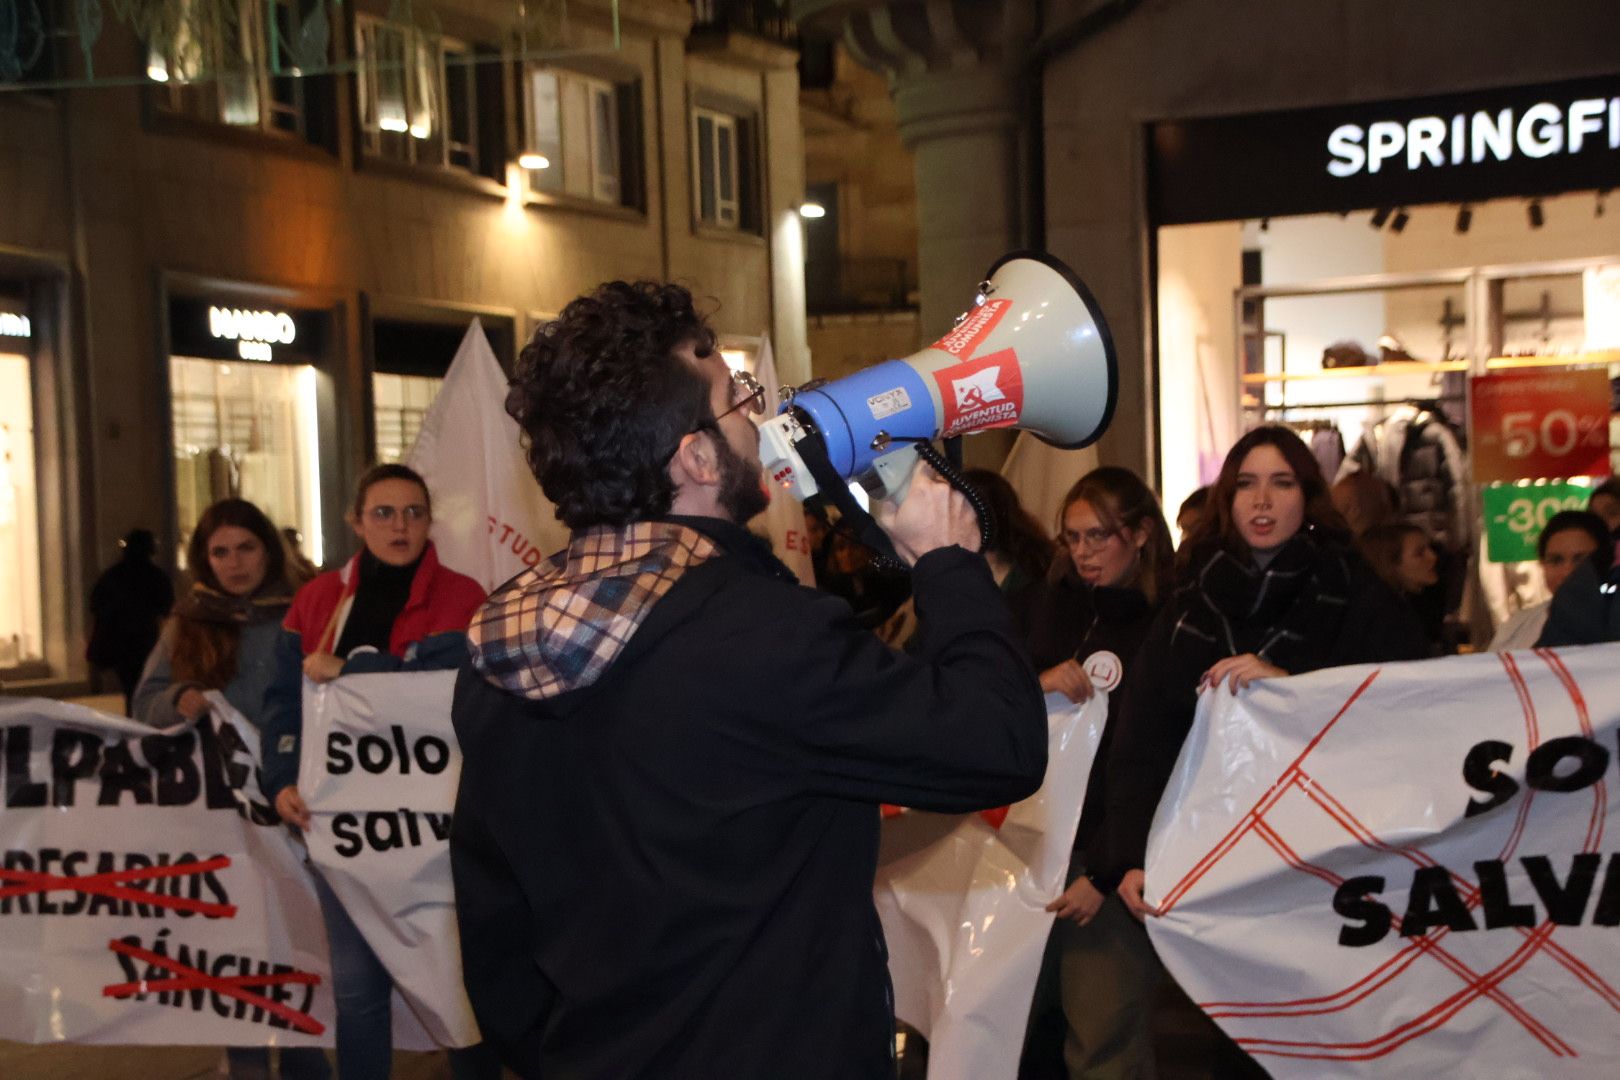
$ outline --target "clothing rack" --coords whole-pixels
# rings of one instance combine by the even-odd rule
[[[1442,402],[1464,401],[1464,394],[1451,394],[1428,398],[1384,399],[1275,405],[1266,405],[1261,407],[1265,413],[1270,413],[1379,406],[1384,407],[1405,405],[1436,412]]]

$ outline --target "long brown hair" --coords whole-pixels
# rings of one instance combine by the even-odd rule
[[[1367,529],[1357,538],[1356,545],[1362,556],[1397,596],[1404,596],[1408,592],[1401,579],[1400,570],[1406,538],[1415,535],[1428,542],[1428,534],[1419,526],[1405,522],[1386,522]]]
[[[1250,452],[1259,446],[1271,446],[1281,454],[1299,482],[1304,499],[1304,519],[1301,528],[1320,531],[1340,543],[1348,544],[1350,537],[1348,526],[1333,505],[1328,487],[1318,462],[1297,434],[1284,426],[1269,425],[1255,428],[1238,440],[1224,460],[1219,476],[1211,487],[1210,499],[1201,518],[1184,545],[1193,558],[1201,558],[1217,545],[1245,553],[1248,549],[1236,527],[1232,512],[1241,467]]]
[[[285,580],[285,549],[275,526],[255,504],[233,497],[215,503],[205,510],[193,531],[187,549],[188,567],[197,585],[220,595],[225,592],[213,571],[207,550],[214,534],[223,527],[239,527],[253,534],[266,549],[266,574],[254,596],[288,591]],[[175,682],[194,682],[211,689],[223,689],[237,675],[240,625],[234,622],[189,618],[178,612],[171,622],[172,633],[171,668]]]
[[[1101,466],[1082,476],[1064,496],[1058,518],[1058,528],[1061,533],[1064,518],[1072,505],[1082,499],[1090,505],[1104,525],[1115,531],[1147,529],[1147,539],[1141,550],[1141,588],[1150,603],[1156,603],[1169,593],[1174,583],[1174,549],[1158,498],[1142,479],[1129,469],[1116,466]]]
[[[1044,576],[1056,550],[1054,543],[1033,515],[1023,507],[1012,484],[995,471],[973,467],[962,472],[963,479],[979,493],[994,519],[994,540],[990,551],[1002,555],[1020,569],[1027,578],[1037,581]]]

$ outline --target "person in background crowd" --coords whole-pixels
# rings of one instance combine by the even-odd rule
[[[89,603],[92,625],[85,656],[92,669],[112,669],[124,694],[126,714],[133,710],[133,694],[147,659],[158,640],[161,624],[175,602],[173,586],[167,574],[153,563],[157,542],[152,531],[137,527],[120,540],[121,559],[101,574],[91,589]]]
[[[1057,548],[1036,519],[1023,507],[1013,486],[1001,475],[991,470],[975,468],[962,471],[962,478],[976,493],[989,512],[992,525],[992,544],[983,551],[993,577],[1017,618],[1022,622],[1021,607],[1033,587],[1041,581],[1052,567]],[[908,598],[878,630],[881,640],[908,652],[915,641],[917,620],[915,603]]]
[[[1431,655],[1439,655],[1443,650],[1444,611],[1432,605],[1419,605],[1419,598],[1438,583],[1438,556],[1428,535],[1421,527],[1412,524],[1392,522],[1374,526],[1359,535],[1356,545],[1362,556],[1383,581],[1397,594],[1412,604],[1431,646]]]
[[[818,576],[818,584],[823,590],[843,599],[850,605],[860,625],[875,630],[894,614],[910,593],[906,577],[902,573],[880,571],[873,566],[873,551],[854,537],[848,529],[834,526],[827,543],[828,553],[824,576]]]
[[[1548,606],[1546,623],[1536,643],[1536,647],[1554,647],[1620,641],[1620,559],[1615,558],[1617,550],[1612,531],[1600,547],[1584,560],[1579,561],[1556,590]],[[1565,516],[1561,513],[1552,520]]]
[[[1206,485],[1196,489],[1183,500],[1177,512],[1175,524],[1178,534],[1185,539],[1195,529],[1207,506],[1210,490],[1210,486]]]
[[[298,588],[319,575],[319,569],[304,555],[302,534],[295,528],[289,526],[281,529],[281,538],[285,545],[288,568],[288,579]]]
[[[1620,475],[1608,479],[1593,489],[1588,504],[1588,510],[1600,517],[1611,534],[1620,532]]]
[[[1144,899],[1143,863],[1150,824],[1196,711],[1200,690],[1226,687],[1236,693],[1257,680],[1349,664],[1423,658],[1429,648],[1414,614],[1352,549],[1347,526],[1332,504],[1316,459],[1292,430],[1268,425],[1249,432],[1230,450],[1211,492],[1210,510],[1189,540],[1191,574],[1154,621],[1127,676],[1124,708],[1108,755],[1103,844],[1122,871],[1117,893],[1138,919],[1158,914]],[[1216,1075],[1258,1073],[1258,1067],[1227,1040]]]
[[[1395,521],[1398,495],[1393,486],[1370,470],[1360,469],[1342,478],[1331,486],[1331,503],[1345,521],[1353,537],[1361,537],[1367,530]]]
[[[1610,531],[1601,517],[1589,511],[1565,510],[1554,515],[1546,524],[1537,540],[1538,559],[1549,594],[1555,594],[1576,569],[1601,549],[1609,546]],[[1531,648],[1536,644],[1546,626],[1551,600],[1515,612],[1501,624],[1490,644],[1490,651],[1505,651]]]
[[[915,657],[895,652],[853,622],[847,605],[799,583],[745,527],[769,503],[758,457],[760,394],[731,375],[687,290],[668,284],[611,282],[573,301],[523,349],[507,404],[526,436],[530,466],[571,532],[569,547],[515,578],[484,605],[469,631],[473,657],[458,679],[452,715],[464,762],[450,840],[466,987],[481,1029],[520,1076],[681,1080],[893,1080],[895,1028],[883,937],[873,898],[881,802],[952,813],[1003,805],[1035,792],[1046,770],[1046,718],[1039,687],[978,546],[977,522],[962,495],[923,467],[894,515],[878,509],[899,556],[912,565],[923,639]]]
[[[1066,554],[1059,577],[1031,588],[1024,608],[1026,641],[1045,691],[1084,703],[1100,689],[1111,690],[1108,716],[1087,787],[1065,891],[1045,908],[1056,916],[1032,1010],[1021,1076],[1031,1080],[1063,1075],[1064,1063],[1070,1079],[1152,1075],[1151,1005],[1162,971],[1142,925],[1131,918],[1115,892],[1119,869],[1104,847],[1105,796],[1110,779],[1105,764],[1121,707],[1117,689],[1160,606],[1174,587],[1174,556],[1169,532],[1155,494],[1128,469],[1106,466],[1086,474],[1065,495],[1059,521]]]
[[[302,830],[309,827],[310,813],[297,788],[303,678],[322,684],[346,674],[453,669],[467,658],[466,626],[485,595],[479,583],[442,565],[430,540],[431,498],[423,478],[404,465],[384,464],[372,467],[359,480],[350,520],[364,547],[342,569],[322,574],[297,592],[277,640],[275,674],[266,692],[261,735],[264,790],[283,820]],[[336,1042],[340,1080],[381,1080],[390,1074],[392,1051],[391,1012],[392,977],[371,949],[334,892],[316,872],[315,881],[329,940],[337,1017]],[[448,1051],[455,1078],[497,1077],[500,1070],[492,1053],[481,1045]],[[442,972],[421,972],[423,978],[442,978]]]
[[[828,573],[828,562],[832,527],[825,508],[816,496],[812,496],[802,504],[805,533],[808,545],[813,575],[818,588]]]
[[[282,541],[271,521],[252,503],[241,499],[225,499],[208,507],[199,519],[187,547],[187,564],[195,580],[190,593],[177,605],[148,660],[133,699],[132,717],[157,729],[195,722],[210,710],[203,691],[218,690],[250,722],[258,724],[265,691],[273,675],[276,639],[281,621],[292,601],[292,590],[286,577]],[[281,1048],[280,1075],[284,1080],[324,1080],[332,1074],[324,1051],[317,1048]],[[264,1047],[232,1047],[226,1052],[231,1080],[267,1080],[271,1075],[270,1049]]]

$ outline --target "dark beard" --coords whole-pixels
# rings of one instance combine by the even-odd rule
[[[763,486],[762,467],[757,460],[747,460],[732,449],[728,441],[722,436],[714,440],[718,448],[721,480],[718,496],[720,507],[733,523],[743,525],[767,509],[771,497]]]

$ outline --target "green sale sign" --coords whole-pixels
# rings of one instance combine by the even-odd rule
[[[1585,509],[1592,489],[1584,484],[1560,482],[1554,483],[1490,485],[1484,488],[1483,497],[1487,542],[1487,556],[1490,562],[1513,562],[1536,560],[1537,542],[1542,530],[1554,514],[1567,509]]]

